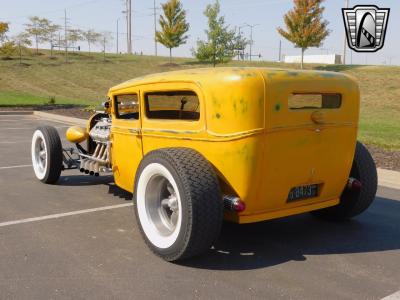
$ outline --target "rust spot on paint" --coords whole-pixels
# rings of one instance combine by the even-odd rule
[[[237,104],[235,99],[233,102],[233,108],[235,113],[237,113]]]
[[[221,118],[221,115],[218,113],[216,113],[216,118],[219,119]]]
[[[239,102],[240,108],[240,112],[243,114],[247,112],[248,112],[248,102],[243,99],[245,98],[241,98]]]
[[[221,103],[217,98],[213,96],[212,101],[213,104],[215,108],[221,108]]]

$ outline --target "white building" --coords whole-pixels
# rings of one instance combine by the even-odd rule
[[[342,56],[337,54],[329,54],[325,55],[304,55],[304,63],[325,64],[341,64],[342,62]],[[282,60],[286,63],[301,63],[301,56],[286,56],[286,54]]]

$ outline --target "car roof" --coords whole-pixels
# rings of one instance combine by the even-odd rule
[[[301,75],[313,75],[335,77],[341,76],[341,74],[336,72],[313,71],[307,70],[292,70],[288,69],[266,68],[242,67],[220,67],[216,68],[207,68],[187,69],[175,71],[152,74],[132,79],[115,86],[110,89],[110,92],[114,92],[135,86],[165,82],[191,82],[203,84],[210,82],[220,81],[221,83],[227,80],[240,76],[239,78],[259,77],[263,75],[267,77],[277,74],[286,75],[290,77]]]

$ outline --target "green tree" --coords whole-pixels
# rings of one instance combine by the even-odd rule
[[[99,43],[102,37],[102,34],[98,33],[91,29],[90,29],[87,31],[82,32],[83,37],[87,42],[88,43],[89,55],[91,52],[91,45],[98,43]]]
[[[104,32],[100,34],[100,38],[99,41],[103,49],[103,61],[106,61],[106,50],[107,48],[111,43],[113,39],[112,34],[109,32]]]
[[[78,41],[80,41],[84,40],[84,38],[83,31],[79,29],[69,29],[67,35],[67,39],[71,46],[74,47]]]
[[[0,22],[0,43],[4,42],[7,38],[6,33],[8,32],[9,28],[9,24],[5,22]]]
[[[164,15],[160,15],[159,23],[161,27],[161,31],[156,31],[156,40],[162,44],[169,49],[170,55],[170,64],[172,60],[172,49],[186,43],[188,37],[186,34],[189,29],[189,25],[186,21],[186,12],[183,8],[180,0],[170,0],[162,5],[163,13]]]
[[[47,19],[35,16],[29,18],[30,22],[31,23],[25,24],[26,28],[26,32],[34,39],[36,47],[36,54],[38,54],[39,53],[38,48],[40,43],[47,41],[49,26],[51,25],[49,20]]]
[[[294,0],[294,8],[287,13],[284,17],[284,21],[286,26],[286,31],[280,27],[277,28],[278,32],[285,38],[294,44],[296,47],[301,49],[301,68],[303,68],[304,56],[304,51],[310,47],[320,47],[323,41],[330,33],[327,28],[328,22],[323,20],[323,16],[322,15],[325,9],[321,4],[325,0]]]
[[[49,22],[45,35],[44,40],[50,43],[51,52],[51,56],[53,56],[53,48],[56,41],[56,32],[58,32],[61,28],[61,26],[56,24],[51,24],[53,23]]]
[[[219,16],[220,10],[220,5],[218,0],[213,4],[208,5],[204,13],[204,14],[208,19],[208,30],[205,31],[207,35],[207,41],[197,41],[197,50],[193,50],[193,54],[201,61],[205,61],[212,62],[214,66],[218,63],[223,63],[231,60],[234,55],[235,57],[235,47],[242,46],[237,44],[244,41],[240,35],[236,34],[234,30],[229,29],[229,26],[225,24],[225,19],[223,16]]]
[[[14,42],[12,41],[7,41],[3,43],[0,48],[0,54],[1,54],[7,58],[11,58],[15,53],[17,48]]]
[[[22,64],[22,52],[28,50],[27,48],[33,44],[29,38],[29,35],[25,32],[23,32],[13,37],[13,40],[15,44],[16,44],[18,48],[20,64]]]

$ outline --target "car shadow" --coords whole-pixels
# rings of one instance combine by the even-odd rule
[[[195,268],[221,270],[244,270],[268,267],[278,265],[290,261],[305,261],[307,255],[322,255],[352,253],[359,253],[394,250],[400,249],[400,201],[381,198],[377,198],[369,210],[353,220],[339,223],[329,222],[318,219],[309,214],[306,214],[259,223],[239,225],[224,222],[220,237],[213,248],[205,255],[182,262],[181,265]]]
[[[124,190],[119,187],[113,182],[107,184],[109,189],[108,188],[108,193],[114,195],[112,196],[118,197],[127,201],[131,201],[133,198],[133,197],[132,193],[130,193]]]
[[[93,176],[85,175],[70,175],[66,176],[61,176],[57,184],[63,186],[81,186],[104,185],[108,185],[108,193],[112,195],[128,201],[132,201],[132,194],[120,188],[114,183],[114,179],[112,175],[105,175],[97,177]]]
[[[61,176],[57,183],[58,185],[65,186],[89,186],[94,185],[109,184],[115,181],[112,175],[102,176],[97,177],[88,175],[69,175],[67,176]]]

